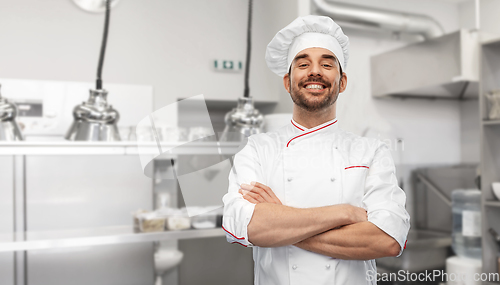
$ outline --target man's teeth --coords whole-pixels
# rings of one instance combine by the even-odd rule
[[[325,88],[321,85],[317,84],[309,84],[311,85],[307,85],[306,88],[309,89],[323,89]]]

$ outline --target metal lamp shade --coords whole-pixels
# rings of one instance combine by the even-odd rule
[[[234,142],[243,141],[247,137],[251,135],[261,133],[263,128],[264,119],[262,114],[256,109],[254,107],[253,99],[250,97],[243,97],[238,99],[237,107],[226,114],[225,119],[226,126],[220,140],[224,142]]]
[[[73,111],[74,121],[65,137],[67,140],[76,141],[121,141],[117,125],[119,118],[119,113],[112,106],[107,104],[107,91],[102,89],[100,90],[90,90],[90,95],[88,101],[76,106]]]
[[[0,141],[21,141],[25,139],[22,134],[18,124],[16,118],[18,111],[17,106],[1,96],[0,93]]]
[[[88,12],[97,13],[105,12],[106,8],[106,1],[104,0],[73,0],[74,3],[80,8]],[[110,5],[112,9],[119,1],[120,0],[111,0]]]

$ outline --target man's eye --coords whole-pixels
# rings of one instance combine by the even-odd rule
[[[304,63],[303,64],[299,64],[299,67],[307,67],[308,65]]]
[[[331,68],[332,66],[333,65],[327,64],[323,64],[324,67]]]

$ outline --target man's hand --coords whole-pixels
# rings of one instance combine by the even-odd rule
[[[267,186],[257,182],[251,182],[251,185],[245,184],[241,184],[241,189],[239,189],[239,193],[241,193],[246,200],[254,204],[265,203],[271,203],[275,204],[282,205],[281,201],[280,201],[272,190],[272,189]]]
[[[349,211],[349,216],[352,224],[353,223],[365,222],[368,221],[367,216],[367,212],[364,208],[353,206],[348,204],[344,204],[346,208],[347,211]]]

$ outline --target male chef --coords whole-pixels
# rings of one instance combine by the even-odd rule
[[[376,270],[375,258],[390,256],[398,256],[402,253],[410,226],[410,219],[405,207],[406,195],[397,183],[394,164],[388,147],[378,140],[359,136],[339,129],[336,113],[336,102],[339,94],[345,90],[347,83],[346,66],[348,58],[348,39],[338,25],[328,17],[310,15],[298,18],[276,34],[267,47],[266,61],[270,69],[283,78],[284,86],[293,101],[293,117],[289,124],[276,131],[250,136],[246,145],[235,157],[233,168],[230,173],[228,193],[224,197],[224,214],[223,225],[228,241],[247,247],[252,247],[255,264],[255,284],[265,285],[350,284],[377,284],[372,275]]]

